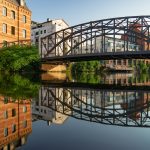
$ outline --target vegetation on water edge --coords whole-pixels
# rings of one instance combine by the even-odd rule
[[[72,64],[68,67],[69,69],[67,70],[71,70],[72,73],[75,74],[83,72],[90,72],[88,73],[92,72],[99,73],[111,72],[112,68],[110,71],[110,69],[106,67],[104,62],[96,61],[83,61],[81,62],[77,62]],[[132,67],[134,71],[138,72],[139,73],[149,73],[150,71],[150,64],[146,64],[142,61],[140,61],[138,60],[136,64],[133,64],[129,67]],[[113,71],[115,71],[114,69]]]
[[[33,97],[37,97],[39,91],[40,85],[38,82],[33,82],[28,79],[21,76],[17,74],[13,75],[7,74],[9,75],[1,75],[0,73],[0,94],[6,96],[11,97],[15,99],[21,99],[19,100],[33,98]]]
[[[0,70],[6,72],[24,72],[22,71],[27,72],[37,70],[39,70],[40,62],[40,58],[38,52],[38,48],[35,46],[17,46],[16,45],[9,47],[5,47],[0,50]]]
[[[149,73],[150,71],[150,64],[145,64],[145,63],[141,61],[137,64],[136,69],[139,73]]]
[[[73,63],[71,67],[70,67],[72,72],[76,73],[79,72],[98,72],[99,71],[101,66],[100,61],[85,61],[81,62]]]

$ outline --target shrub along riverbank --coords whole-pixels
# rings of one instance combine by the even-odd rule
[[[3,48],[0,50],[0,71],[9,72],[28,72],[39,71],[40,62],[40,58],[38,52],[38,48],[34,46],[13,46],[9,47]]]
[[[98,72],[100,70],[101,64],[100,66],[100,61],[82,61],[84,62],[79,62],[72,64],[70,68],[71,68],[72,72],[76,73],[79,72]]]
[[[84,62],[80,62],[74,63],[69,66],[69,71],[70,69],[72,73],[75,74],[81,73],[84,72],[89,73],[93,73],[93,72],[98,74],[101,73],[111,72],[112,70],[111,70],[104,65],[99,61],[82,61]],[[132,65],[132,67],[134,71],[134,72],[143,73],[149,73],[150,71],[150,64],[146,64],[142,61],[138,61],[138,63],[134,65]],[[114,73],[116,71],[114,70],[113,70]]]

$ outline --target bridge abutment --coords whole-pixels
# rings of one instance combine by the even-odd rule
[[[43,71],[50,72],[66,72],[67,67],[66,64],[42,64],[41,67],[42,72]]]

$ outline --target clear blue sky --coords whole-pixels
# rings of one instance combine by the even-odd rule
[[[40,22],[44,21],[48,18],[53,19],[57,19],[62,18],[70,25],[74,25],[90,21],[98,20],[106,18],[117,17],[127,16],[142,15],[150,15],[150,0],[26,0],[28,6],[32,11],[32,20]]]

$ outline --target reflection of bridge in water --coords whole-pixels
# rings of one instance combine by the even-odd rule
[[[41,106],[47,108],[47,109],[55,111],[63,115],[70,116],[79,119],[87,121],[105,124],[112,125],[124,126],[135,127],[150,127],[150,116],[149,112],[150,100],[150,92],[148,91],[122,90],[108,90],[110,91],[99,89],[75,88],[71,87],[73,88],[66,87],[68,88],[57,87],[43,86],[40,91],[40,100]]]

